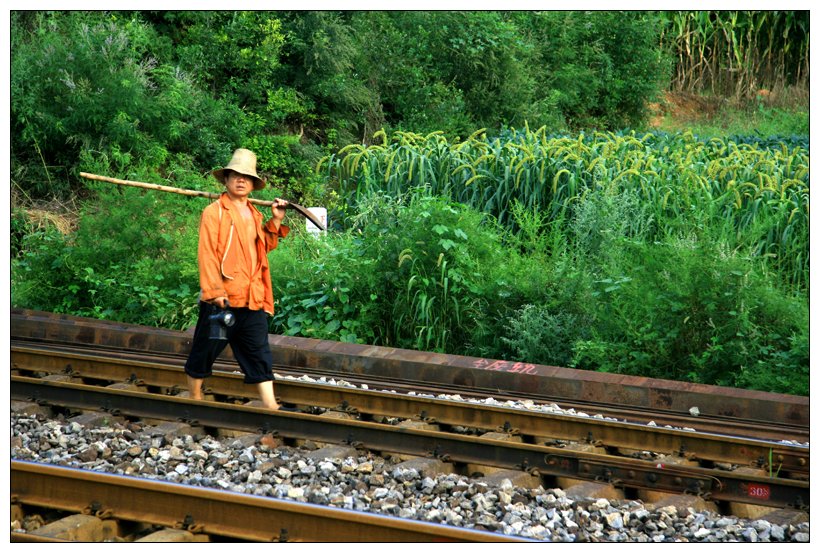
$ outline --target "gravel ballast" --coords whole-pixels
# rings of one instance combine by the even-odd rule
[[[11,458],[212,488],[477,529],[547,541],[566,542],[809,542],[809,522],[781,526],[764,520],[747,520],[706,511],[679,513],[675,507],[652,508],[637,500],[572,499],[562,489],[527,489],[513,486],[508,479],[495,486],[455,474],[429,476],[368,453],[353,457],[316,460],[307,457],[311,450],[280,445],[256,435],[217,439],[207,435],[166,436],[134,423],[115,424],[94,429],[75,422],[11,413]]]

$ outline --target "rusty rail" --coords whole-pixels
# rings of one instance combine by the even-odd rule
[[[531,540],[499,534],[335,508],[143,479],[19,461],[11,461],[11,495],[14,502],[77,512],[89,513],[169,527],[185,527],[190,531],[251,541],[346,542],[518,542]]]
[[[615,407],[687,416],[691,407],[698,407],[701,417],[742,419],[750,424],[769,423],[809,428],[810,420],[810,398],[780,394],[530,364],[311,339],[270,335],[269,340],[277,364],[310,373],[327,372],[352,380],[363,377],[396,382],[418,382],[489,393],[508,392],[545,401],[574,402],[585,405],[590,409],[605,409]],[[11,324],[12,338],[62,341],[66,343],[106,344],[112,347],[179,354],[189,352],[191,335],[183,332],[26,310],[12,310]]]
[[[285,380],[277,380],[276,385],[277,397],[287,404],[343,409],[353,413],[432,420],[442,424],[491,429],[506,427],[531,438],[534,443],[550,439],[581,441],[594,441],[608,447],[651,451],[668,454],[683,450],[700,460],[749,465],[772,456],[786,472],[808,473],[809,448],[777,443],[783,434],[774,442],[717,434],[713,426],[706,432],[696,432],[586,417],[538,412],[453,401],[445,401],[407,395]],[[138,377],[138,382],[162,388],[182,388],[186,384],[182,368],[130,358],[117,358],[94,352],[64,351],[57,347],[18,344],[13,342],[11,346],[12,368],[66,374],[66,367],[70,367],[69,375],[123,383]],[[256,393],[243,383],[240,375],[216,371],[208,380],[210,392],[232,397],[252,396]],[[748,434],[754,434],[757,429],[751,428]]]

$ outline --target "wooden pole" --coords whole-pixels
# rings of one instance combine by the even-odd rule
[[[217,199],[222,194],[173,187],[143,182],[118,179],[104,176],[81,172],[80,176],[88,179],[116,184],[166,192],[189,196],[202,197],[213,199]],[[323,224],[316,218],[314,214],[305,208],[292,202],[288,202],[287,208],[293,209],[309,220],[321,230],[326,230]],[[248,202],[262,206],[271,207],[275,204],[273,201],[248,198]]]

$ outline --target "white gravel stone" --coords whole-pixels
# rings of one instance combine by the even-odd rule
[[[772,540],[779,541],[784,541],[785,537],[785,532],[783,527],[779,525],[772,525],[770,532],[770,536]]]
[[[201,461],[207,461],[209,457],[208,451],[201,449],[193,449],[188,452],[188,457],[192,462]]]
[[[739,541],[808,542],[810,525],[780,526],[761,520],[750,521],[707,512],[697,513],[690,509],[679,517],[675,508],[649,509],[636,500],[614,500],[573,501],[560,489],[527,490],[513,486],[509,478],[493,486],[456,475],[422,477],[417,470],[399,467],[371,454],[339,460],[309,461],[298,448],[255,449],[232,439],[229,446],[212,437],[195,438],[189,434],[166,444],[163,438],[128,434],[116,425],[102,432],[81,425],[12,415],[12,458],[131,474],[135,476],[299,501],[471,528],[474,527],[551,542],[579,542],[600,541],[636,543],[686,541],[722,542]],[[89,447],[102,454],[96,459],[85,463],[76,456]],[[534,404],[522,402],[526,409]]]
[[[808,533],[802,532],[797,532],[799,533],[794,534],[792,538],[793,541],[802,543],[806,543],[810,541],[810,537]]]
[[[621,513],[616,511],[608,514],[605,516],[608,526],[616,530],[621,530],[624,526],[624,522]]]

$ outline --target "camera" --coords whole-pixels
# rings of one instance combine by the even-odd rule
[[[233,313],[228,310],[229,306],[226,301],[226,308],[222,309],[215,305],[213,307],[213,313],[208,317],[209,321],[209,338],[213,340],[227,340],[227,329],[235,324],[235,317]]]

